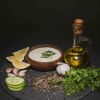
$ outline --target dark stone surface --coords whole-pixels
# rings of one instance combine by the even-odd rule
[[[66,94],[62,93],[60,89],[56,89],[56,91],[51,90],[48,92],[44,92],[43,90],[36,92],[38,91],[35,91],[32,84],[33,84],[33,81],[35,77],[39,77],[43,75],[46,75],[47,73],[48,72],[41,72],[30,69],[27,70],[29,71],[27,71],[25,80],[27,81],[27,87],[25,88],[26,89],[20,92],[16,92],[10,91],[7,87],[5,83],[5,80],[6,76],[7,76],[5,71],[8,66],[10,66],[10,65],[6,63],[2,66],[1,75],[2,73],[2,78],[0,79],[1,81],[1,86],[5,92],[15,98],[22,100],[33,100],[34,97],[34,100],[49,100],[47,99],[54,100],[80,100],[85,97],[91,93],[91,91],[87,90],[83,92],[76,94],[73,96],[67,96]],[[55,73],[55,71],[51,71],[49,73],[53,73],[51,74]]]

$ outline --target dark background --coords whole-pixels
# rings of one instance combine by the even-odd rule
[[[91,38],[93,42],[92,51],[98,52],[98,57],[100,54],[99,55],[100,46],[99,48],[100,41],[99,36],[100,38],[100,24],[99,26],[100,20],[100,11],[99,6],[100,8],[99,0],[2,0],[0,4],[0,22],[1,26],[0,27],[0,54],[1,58],[5,56],[7,56],[8,52],[11,52],[22,47],[24,47],[28,45],[26,44],[33,45],[31,44],[47,43],[51,43],[59,46],[64,49],[72,46],[72,23],[75,18],[83,18],[85,22],[85,29],[84,34],[85,32],[86,36]],[[7,100],[7,94],[5,97],[3,92],[4,91],[0,92],[0,96],[2,97],[2,100]],[[95,97],[99,98],[99,94],[98,94],[94,96],[93,95],[94,99],[92,100],[96,100],[95,99]],[[96,58],[96,54],[94,53],[95,58]],[[98,62],[95,64],[99,64],[99,60]],[[86,99],[89,100],[89,98]],[[16,49],[15,47],[16,45]]]

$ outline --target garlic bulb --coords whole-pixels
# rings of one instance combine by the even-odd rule
[[[63,77],[66,73],[66,72],[70,71],[70,66],[67,64],[60,62],[59,61],[57,68],[56,66],[56,70],[59,75],[63,75]]]

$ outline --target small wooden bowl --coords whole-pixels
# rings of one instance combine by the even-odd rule
[[[58,62],[62,61],[63,57],[63,53],[60,48],[57,47],[53,45],[49,44],[43,44],[41,45],[33,46],[28,52],[26,58],[27,62],[32,66],[30,67],[36,70],[45,71],[46,71],[55,69],[57,65],[57,61]],[[30,58],[29,55],[30,51],[35,50],[33,49],[41,48],[42,47],[49,47],[53,48],[57,50],[61,53],[61,56],[56,60],[49,62],[42,62],[36,61]]]

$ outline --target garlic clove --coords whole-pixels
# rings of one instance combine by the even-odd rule
[[[13,74],[17,75],[19,70],[20,69],[14,68],[13,67],[13,72],[12,70]]]
[[[10,77],[17,76],[15,74],[9,73],[6,75]]]
[[[7,68],[6,71],[8,73],[9,73],[14,69],[12,68]]]
[[[18,75],[18,76],[23,77],[25,76],[27,70],[23,70],[19,72]]]

